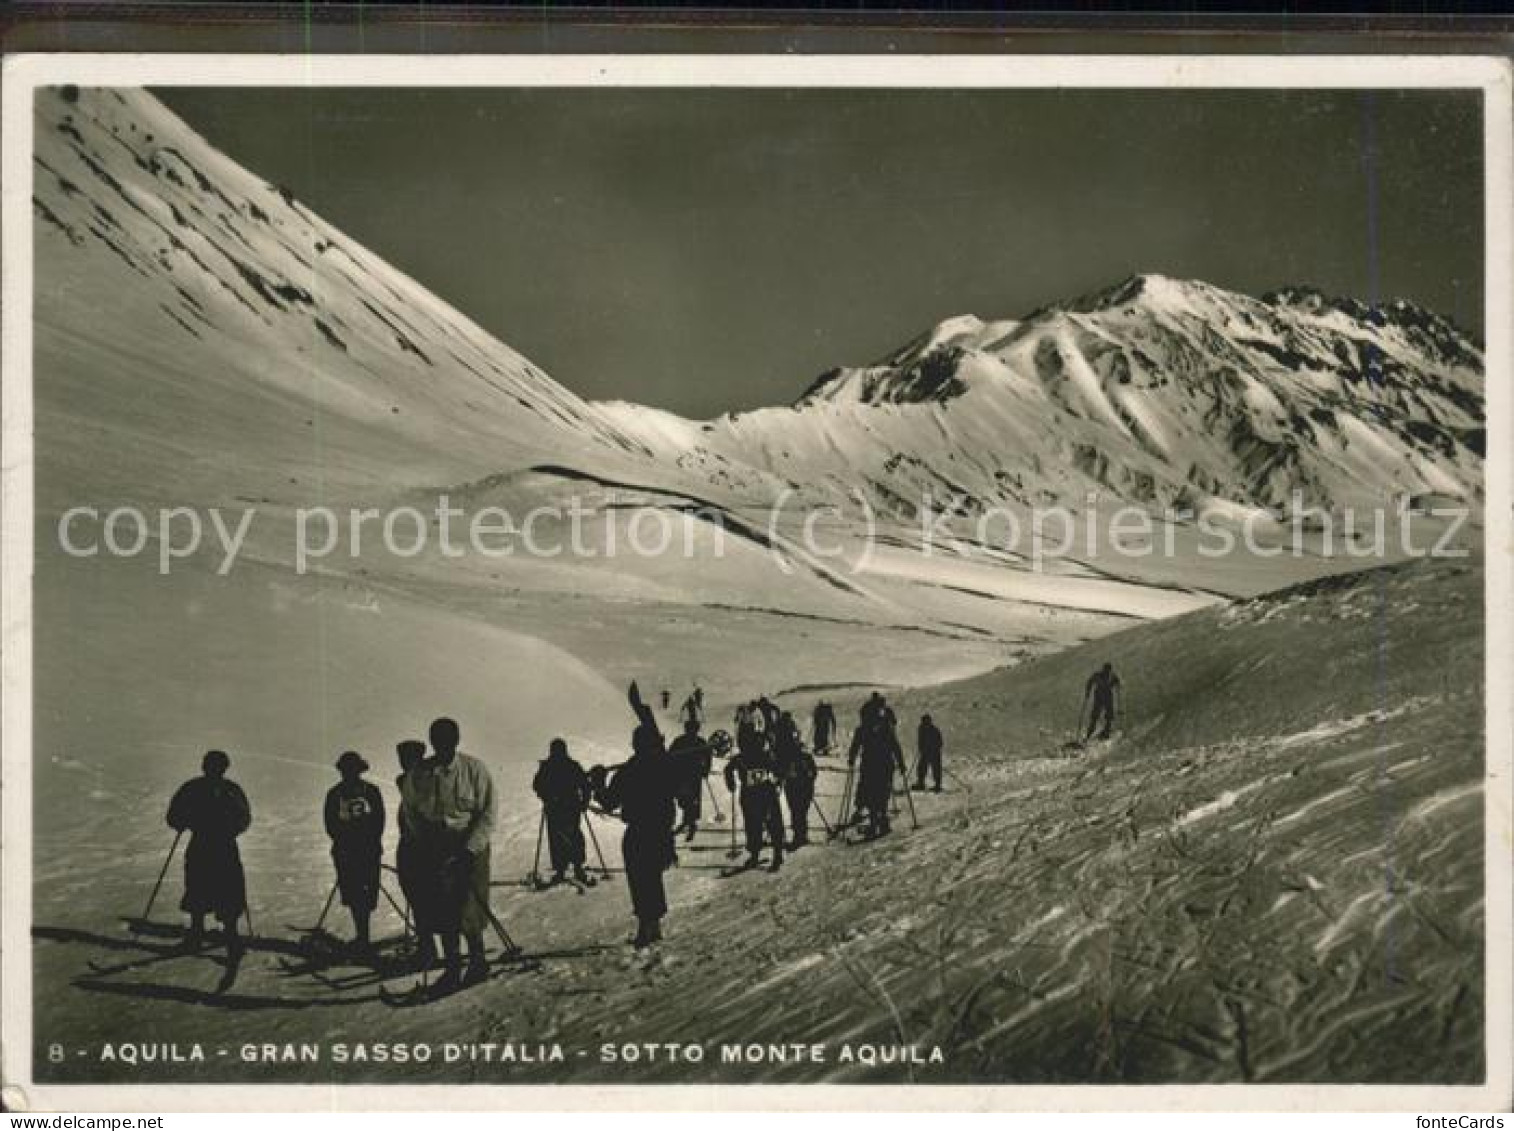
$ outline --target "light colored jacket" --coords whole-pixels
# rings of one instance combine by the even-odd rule
[[[414,816],[434,827],[440,826],[465,836],[467,849],[476,855],[488,851],[495,820],[496,805],[493,784],[488,770],[479,759],[459,751],[449,766],[435,759],[427,761],[414,784]]]

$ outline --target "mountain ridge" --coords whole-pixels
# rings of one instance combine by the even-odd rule
[[[786,479],[813,482],[816,465],[835,478],[844,463],[895,494],[922,486],[921,476],[898,476],[901,464],[931,465],[934,479],[956,479],[939,465],[943,443],[950,463],[994,463],[968,492],[985,503],[1029,504],[1108,491],[1142,505],[1166,505],[1194,496],[1275,513],[1289,505],[1296,489],[1306,505],[1330,508],[1430,493],[1479,500],[1483,433],[1480,348],[1474,338],[1441,316],[1400,300],[1373,307],[1304,287],[1283,288],[1259,299],[1193,280],[1138,274],[1108,288],[1013,319],[947,318],[875,364],[827,370],[792,405],[733,413],[678,430],[663,416],[616,404],[607,410],[644,434],[653,448],[672,431],[684,445],[702,446]],[[974,430],[969,414],[1002,417],[999,437],[954,444],[951,436]],[[1059,481],[1041,471],[1058,463],[1082,472]],[[1035,485],[1016,491],[1005,483],[1028,471]],[[919,434],[913,443],[896,424],[907,417]],[[1003,458],[1006,438],[1015,441],[1014,458]]]

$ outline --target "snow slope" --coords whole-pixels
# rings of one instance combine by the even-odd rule
[[[144,91],[62,88],[38,92],[34,188],[36,247],[39,493],[43,507],[106,488],[119,497],[209,503],[244,497],[309,501],[313,490],[333,498],[374,498],[379,484],[444,482],[586,451],[608,459],[635,446],[598,412],[444,302],[349,239],[292,197],[224,157]]]
[[[157,957],[158,940],[129,941],[73,908],[40,935],[37,960],[53,986],[53,1032],[91,1041],[138,1035],[145,1024],[235,1049],[253,1024],[262,1040],[563,1041],[565,1065],[258,1066],[146,1067],[131,1078],[537,1082],[548,1080],[835,1082],[1468,1082],[1483,1078],[1481,569],[1477,561],[1425,563],[1335,578],[1131,630],[1012,670],[892,697],[905,727],[929,710],[947,733],[948,792],[916,797],[922,827],[864,845],[818,845],[797,854],[780,874],[722,875],[726,832],[712,825],[672,875],[668,940],[652,958],[636,958],[621,942],[629,925],[618,880],[587,895],[498,891],[504,918],[526,947],[545,956],[542,968],[397,1017],[360,977],[293,975],[276,964],[285,941],[271,937],[255,947],[222,1009],[207,995],[220,971],[208,958]],[[1065,750],[1084,676],[1106,658],[1123,674],[1128,713],[1112,743],[1079,753]],[[599,1042],[704,1042],[711,1058],[695,1069],[663,1058],[624,1068],[597,1063]],[[844,1042],[942,1048],[943,1065],[871,1067],[838,1061]],[[719,1043],[827,1046],[828,1061],[719,1065]],[[822,805],[834,816],[844,776],[833,762],[822,775]],[[497,860],[501,879],[527,869],[528,839]],[[102,976],[82,966],[87,956],[149,965]],[[848,721],[865,691],[830,693]],[[1331,648],[1318,665],[1299,663],[1328,629]],[[313,920],[320,884],[311,883],[299,922]]]

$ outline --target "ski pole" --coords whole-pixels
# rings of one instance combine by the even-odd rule
[[[540,881],[540,858],[545,822],[545,805],[543,805],[540,816],[532,869],[527,878],[528,884],[537,885]]]
[[[827,831],[828,839],[835,837],[834,829],[828,821],[816,797],[812,793],[811,802],[812,808],[819,819],[822,825]]]
[[[703,778],[704,785],[714,807],[715,814],[713,819],[718,823],[723,823],[725,819],[725,815],[720,806],[718,801],[718,797],[709,782],[707,777]]]
[[[849,761],[836,828],[831,834],[833,838],[840,835],[852,822],[851,805],[855,766],[854,762]]]
[[[737,840],[737,806],[734,790],[731,790],[731,803],[730,846],[727,853],[727,859],[734,859],[740,855]]]
[[[168,866],[173,863],[173,854],[179,850],[179,842],[184,836],[184,829],[179,829],[174,835],[172,844],[168,845],[168,855],[163,858],[163,868],[158,873],[158,882],[152,885],[152,894],[147,897],[147,906],[142,909],[142,917],[137,922],[146,924],[148,916],[152,914],[152,905],[158,901],[158,893],[163,887],[163,880],[168,874]]]
[[[310,933],[317,934],[321,931],[334,900],[338,890],[339,883],[334,880],[332,886],[324,903],[322,911],[315,926]]]
[[[844,790],[842,820],[838,823],[838,827],[843,828],[850,823],[859,804],[856,796],[858,768],[854,760],[849,759]]]
[[[493,911],[479,896],[470,882],[468,886],[469,896],[484,915],[496,934],[509,957],[513,958],[518,957],[523,953],[505,929],[500,921]]]
[[[602,878],[607,880],[611,877],[607,866],[595,832],[587,811],[584,811],[583,819],[596,853],[600,861],[600,869]]]
[[[409,936],[411,932],[409,915],[407,910],[401,908],[399,904],[393,897],[380,878],[379,890],[391,907],[401,916],[406,936]]]
[[[909,783],[907,779],[903,783],[903,792],[911,815],[912,831],[918,831],[919,825],[913,800],[912,792],[909,787]],[[905,769],[902,752],[898,756],[896,765],[902,774]]]

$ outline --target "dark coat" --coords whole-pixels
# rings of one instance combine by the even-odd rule
[[[939,728],[933,723],[922,722],[918,729],[918,749],[922,756],[932,758],[940,754],[943,748],[943,735]]]
[[[586,808],[590,799],[590,783],[588,775],[581,765],[570,756],[550,757],[540,762],[532,784],[533,791],[549,811],[556,810],[578,814]]]
[[[591,794],[590,778],[581,765],[568,755],[549,757],[540,763],[533,781],[533,790],[543,805],[551,865],[554,871],[562,872],[573,866],[581,866],[586,858],[586,847],[582,824]]]
[[[776,791],[780,778],[778,761],[760,734],[748,730],[742,733],[752,736],[743,740],[738,737],[738,752],[727,761],[724,772],[724,780],[728,790],[734,792],[739,787],[744,792],[754,789],[770,788]]]
[[[813,779],[818,771],[813,757],[805,748],[797,729],[791,725],[786,727],[780,724],[774,744],[774,757],[778,773],[785,782],[801,778]]]
[[[342,903],[353,910],[371,912],[377,906],[382,858],[382,836],[386,821],[383,797],[378,788],[369,782],[359,780],[352,782],[342,781],[329,790],[325,800],[324,815],[325,828],[331,840],[331,852],[337,875],[337,881]]]
[[[860,759],[857,793],[858,804],[871,810],[887,807],[892,794],[893,774],[902,760],[902,753],[893,728],[880,716],[854,733],[849,759]]]
[[[204,776],[187,781],[174,795],[167,814],[167,823],[177,831],[191,833],[185,853],[185,890],[180,909],[193,915],[212,913],[225,923],[234,923],[246,908],[245,878],[236,839],[251,826],[250,804],[243,790],[229,779]]]
[[[674,859],[673,834],[676,817],[674,798],[676,776],[673,764],[665,752],[648,750],[635,755],[612,774],[603,791],[603,800],[608,810],[619,813],[626,826],[622,841],[622,852],[634,913],[640,919],[659,919],[668,912],[663,875]]]
[[[828,749],[835,735],[836,721],[834,710],[828,703],[820,703],[815,707],[812,718],[812,739],[816,748],[820,750]]]
[[[675,737],[669,749],[669,753],[675,778],[675,796],[681,799],[697,798],[702,791],[704,780],[712,770],[712,754],[706,740],[697,734],[682,733]]]

